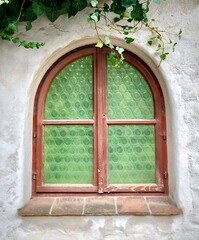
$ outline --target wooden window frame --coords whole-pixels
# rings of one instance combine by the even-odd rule
[[[126,61],[134,67],[143,75],[151,90],[154,102],[154,119],[129,119],[125,120],[115,119],[107,119],[107,92],[102,90],[106,88],[106,64],[106,57],[109,52],[108,48],[99,49],[92,45],[89,45],[72,51],[64,55],[53,64],[46,73],[39,85],[35,99],[33,119],[33,157],[32,192],[33,196],[43,195],[47,196],[58,195],[96,195],[100,194],[107,195],[127,195],[131,194],[140,195],[163,195],[168,194],[167,154],[166,133],[166,125],[165,106],[162,91],[157,79],[151,69],[138,57],[132,53],[125,51],[124,56]],[[83,184],[79,185],[71,184],[44,184],[43,151],[43,140],[44,138],[43,127],[47,125],[92,125],[94,134],[93,141],[93,148],[95,149],[93,157],[93,185],[89,184]],[[156,159],[156,184],[120,184],[108,185],[107,176],[108,151],[103,151],[108,145],[108,125],[147,125],[155,125]],[[93,119],[83,120],[44,120],[44,110],[46,97],[51,84],[60,71],[67,65],[78,59],[89,55],[93,55],[93,91],[94,95],[93,102],[93,110],[94,114]]]

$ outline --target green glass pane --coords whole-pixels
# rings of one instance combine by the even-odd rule
[[[117,125],[113,125],[108,128],[109,139],[108,137],[108,155],[109,163],[108,167],[109,175],[109,184],[125,184],[148,183],[156,183],[155,164],[155,131],[153,125]]]
[[[77,60],[66,66],[57,76],[53,81],[48,92],[45,105],[45,119],[88,119],[92,118],[93,105],[92,86],[92,60],[91,56],[88,56]]]
[[[83,126],[79,125],[73,126],[45,126],[44,131],[44,182],[50,184],[92,184],[93,172],[93,165],[92,161],[93,157],[93,146],[92,142],[93,136],[92,126]]]
[[[128,63],[124,62],[120,68],[116,68],[113,64],[112,61],[108,60],[108,115],[109,119],[154,119],[154,114],[153,99],[151,91],[146,81],[139,71]]]

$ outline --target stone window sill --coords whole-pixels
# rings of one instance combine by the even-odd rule
[[[178,208],[172,200],[167,196],[137,196],[129,197],[119,196],[117,197],[35,197],[30,200],[29,203],[22,208],[17,211],[20,216],[67,216],[71,215],[75,216],[98,215],[138,215],[142,216],[149,215],[157,216],[174,215],[182,214],[182,210]]]

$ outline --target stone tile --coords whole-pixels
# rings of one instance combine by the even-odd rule
[[[74,197],[68,198],[70,197],[64,197],[60,198],[57,198],[54,204],[53,205],[52,212],[51,210],[51,215],[57,215],[61,216],[62,215],[82,215],[84,203],[85,198],[83,197],[76,198]]]
[[[143,197],[118,197],[117,200],[117,206],[118,214],[122,215],[123,214],[141,215],[149,215],[149,211],[145,201]]]
[[[146,197],[146,200],[148,204],[149,208],[151,212],[151,215],[177,215],[182,213],[182,210],[177,207],[176,205],[169,197],[165,196],[161,197],[162,196],[156,197],[158,196],[152,197],[152,196],[150,197]]]
[[[137,196],[132,197],[128,196],[113,197],[109,197],[104,197],[42,197],[36,197],[30,200],[28,204],[21,209],[19,209],[18,214],[22,216],[47,216],[82,215],[122,215],[126,214],[137,215],[154,215],[158,216],[163,215],[177,215],[182,213],[182,210],[177,207],[173,201],[169,197],[165,196],[151,196],[147,197]]]
[[[55,198],[54,197],[50,198],[50,197],[45,198],[39,197],[35,197],[29,201],[27,205],[26,205],[22,208],[18,210],[18,214],[22,216],[42,216],[49,215],[51,208]]]
[[[116,213],[116,211],[114,199],[113,197],[87,197],[86,202],[86,203],[84,211],[84,215],[115,215]]]

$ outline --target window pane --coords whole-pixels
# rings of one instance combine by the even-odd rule
[[[93,109],[92,104],[93,106],[92,87],[92,57],[88,56],[77,60],[66,66],[58,75],[54,80],[51,85],[47,97],[45,107],[45,119],[91,119],[93,114],[92,113]]]
[[[147,83],[144,78],[139,71],[128,63],[124,62],[120,68],[115,67],[112,62],[113,61],[108,60],[108,118],[111,119],[154,119],[154,114],[153,99],[151,91]]]
[[[45,126],[44,129],[44,182],[47,183],[62,184],[60,183],[71,184],[92,184],[93,172],[93,165],[92,161],[93,157],[93,135],[92,126],[82,126],[78,125],[74,126]]]
[[[109,184],[117,184],[150,183],[156,183],[155,164],[155,140],[154,125],[148,125],[113,125],[108,128],[109,139],[108,140],[109,176]]]

